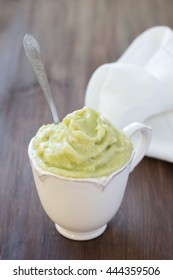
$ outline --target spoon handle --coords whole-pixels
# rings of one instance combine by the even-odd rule
[[[50,111],[51,111],[54,123],[58,123],[60,121],[59,120],[56,108],[54,103],[52,97],[48,81],[43,62],[40,51],[40,48],[38,43],[34,37],[29,34],[24,35],[23,44],[25,50],[26,56],[27,56],[33,70],[39,83],[42,90],[44,94],[50,109]]]

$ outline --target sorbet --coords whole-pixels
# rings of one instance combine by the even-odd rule
[[[61,123],[44,125],[39,129],[33,140],[32,149],[32,153],[37,163],[42,169],[64,177],[79,178],[89,178],[106,176],[115,171],[123,167],[130,159],[132,154],[133,148],[132,142],[130,140],[123,132],[116,128],[106,119],[101,117],[101,114],[90,108],[84,107],[83,109],[76,111],[67,115]]]

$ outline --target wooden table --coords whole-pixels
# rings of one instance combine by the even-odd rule
[[[145,158],[130,176],[127,188],[123,202],[117,214],[109,224],[104,234],[98,238],[90,241],[80,242],[68,240],[57,233],[53,223],[44,212],[37,195],[27,153],[28,142],[42,124],[52,122],[49,110],[37,82],[24,53],[22,42],[24,34],[29,32],[35,36],[40,43],[53,95],[58,108],[59,115],[61,119],[68,113],[83,107],[85,90],[90,77],[94,70],[101,64],[117,60],[134,38],[149,27],[157,25],[167,25],[173,28],[173,1],[165,0],[123,0],[56,0],[43,0],[9,1],[0,1],[0,259],[7,259],[166,259],[173,259],[173,164],[150,158]]]

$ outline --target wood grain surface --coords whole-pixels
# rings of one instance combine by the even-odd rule
[[[167,25],[173,28],[173,1],[169,0],[69,0],[5,0],[0,3],[0,259],[122,259],[173,259],[173,164],[146,157],[130,175],[124,200],[117,214],[108,225],[107,229],[103,235],[96,239],[90,241],[80,242],[68,240],[56,232],[53,222],[46,215],[41,205],[36,191],[27,153],[28,143],[42,124],[52,122],[48,107],[24,53],[22,42],[25,33],[30,33],[35,36],[40,44],[53,96],[61,119],[67,114],[83,106],[86,87],[89,79],[95,69],[102,64],[117,60],[136,36],[148,28],[157,25]]]

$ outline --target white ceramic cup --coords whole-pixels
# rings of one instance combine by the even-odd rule
[[[133,139],[133,136],[138,136],[134,143],[134,149],[130,160],[124,167],[108,176],[99,178],[81,179],[65,178],[45,171],[40,168],[34,159],[31,152],[33,139],[31,139],[28,149],[29,157],[38,194],[43,207],[47,214],[54,223],[59,233],[68,238],[75,240],[87,240],[95,238],[104,232],[107,226],[107,224],[115,215],[121,205],[126,187],[129,174],[142,159],[144,156],[149,146],[151,139],[151,128],[143,124],[137,123],[132,123],[124,128],[123,130],[129,138]]]

